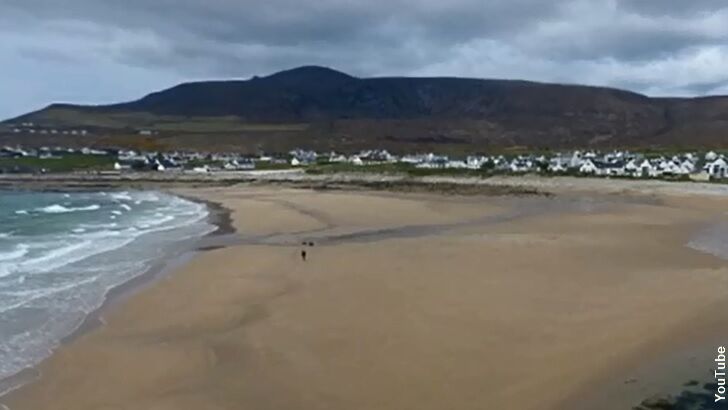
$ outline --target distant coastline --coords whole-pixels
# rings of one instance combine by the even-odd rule
[[[426,176],[420,177],[400,174],[352,173],[311,174],[298,169],[299,170],[218,172],[209,174],[189,173],[150,173],[146,172],[115,174],[77,173],[37,175],[21,174],[0,174],[0,189],[71,190],[116,189],[120,188],[137,189],[154,189],[197,188],[214,186],[223,187],[241,184],[255,186],[275,186],[323,190],[356,189],[408,192],[421,192],[493,195],[548,195],[561,193],[597,191],[607,193],[663,193],[681,195],[703,194],[708,195],[728,195],[728,184],[696,182],[597,178],[590,177],[506,176],[478,177],[460,176]]]

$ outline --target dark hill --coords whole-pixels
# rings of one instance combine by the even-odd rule
[[[235,115],[251,121],[310,121],[322,119],[415,119],[432,117],[482,119],[492,116],[520,114],[551,115],[612,111],[628,115],[635,111],[641,111],[649,101],[647,97],[623,91],[590,87],[543,84],[520,81],[486,80],[451,78],[375,78],[359,79],[327,68],[315,67],[302,67],[261,78],[244,81],[203,82],[183,84],[168,90],[152,94],[135,102],[107,107],[113,109],[152,112],[157,114],[203,116],[212,115]]]
[[[328,68],[306,66],[244,81],[218,81],[187,83],[149,95],[135,102],[93,107],[54,105],[11,121],[31,121],[46,126],[84,126],[93,128],[96,134],[120,134],[143,128],[155,129],[172,143],[205,134],[209,144],[235,148],[288,148],[292,146],[341,149],[377,146],[389,146],[409,150],[456,145],[474,150],[496,147],[521,146],[540,147],[605,146],[728,146],[728,97],[685,99],[650,98],[640,94],[610,88],[539,83],[523,81],[455,78],[358,78]]]

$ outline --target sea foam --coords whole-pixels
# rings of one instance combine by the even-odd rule
[[[0,252],[0,261],[5,261],[12,260],[20,258],[28,253],[29,245],[20,243],[16,245],[14,249],[10,251]]]
[[[81,212],[82,211],[92,211],[97,210],[101,208],[101,206],[97,204],[81,207],[68,207],[58,204],[55,204],[36,209],[37,212],[47,213],[51,214],[58,213]]]
[[[0,192],[0,221],[3,231],[0,235],[0,379],[33,365],[48,355],[62,339],[79,326],[84,317],[102,304],[109,290],[132,279],[158,263],[160,257],[178,252],[180,241],[199,237],[214,229],[206,220],[206,206],[161,193],[128,191],[108,193],[24,193]]]

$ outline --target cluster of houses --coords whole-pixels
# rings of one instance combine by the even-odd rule
[[[84,148],[78,149],[58,147],[24,148],[18,146],[14,147],[6,146],[4,147],[0,147],[0,159],[5,158],[29,158],[33,157],[41,159],[60,159],[69,154],[92,155],[109,155],[109,151],[89,148]]]
[[[141,152],[132,150],[114,149],[103,150],[87,148],[80,149],[54,148],[25,149],[18,147],[0,147],[0,158],[37,157],[43,159],[60,158],[67,154],[104,155],[113,158],[113,168],[117,171],[180,171],[204,173],[219,171],[232,171],[251,170],[272,165],[280,168],[291,167],[302,167],[314,164],[347,164],[361,167],[383,164],[400,164],[404,166],[422,169],[446,169],[483,170],[492,173],[524,174],[531,173],[617,177],[710,180],[728,179],[728,156],[711,151],[703,154],[685,153],[674,155],[648,155],[626,151],[599,152],[595,151],[576,151],[546,155],[519,155],[515,156],[493,155],[473,155],[462,158],[452,158],[431,153],[421,154],[395,155],[385,150],[367,150],[351,155],[333,152],[319,153],[310,150],[296,149],[284,155],[260,155],[250,156],[228,153],[172,152]]]
[[[139,152],[132,150],[119,150],[116,154],[116,160],[113,168],[118,171],[131,170],[142,171],[146,170],[153,171],[188,171],[200,173],[212,172],[216,170],[226,170],[230,171],[253,170],[256,166],[255,159],[251,157],[226,153],[212,153],[184,152],[180,151],[163,153],[159,152]],[[288,160],[283,159],[283,163],[288,164]],[[267,160],[273,161],[272,157]]]
[[[54,135],[62,135],[85,136],[91,135],[92,131],[82,128],[61,128],[37,125],[33,122],[21,122],[14,124],[9,124],[7,129],[14,134]],[[147,129],[139,129],[135,132],[141,136],[154,136],[159,134],[158,131]]]
[[[455,169],[486,170],[496,173],[509,173],[513,174],[540,173],[560,175],[574,175],[643,178],[688,178],[696,180],[728,179],[728,156],[711,151],[703,155],[692,153],[686,153],[670,156],[659,155],[652,156],[626,151],[616,151],[604,153],[593,151],[575,151],[550,155],[521,155],[509,157],[504,156],[472,155],[462,159],[452,159],[447,156],[432,154],[424,154],[395,156],[384,150],[368,150],[355,155],[347,156],[335,153],[327,154],[323,162],[340,163],[347,163],[359,166],[387,163],[399,163],[408,164],[416,168],[435,169]],[[303,165],[317,161],[316,153],[298,150],[290,153],[294,157],[292,165]]]
[[[482,157],[468,157],[468,164],[475,166],[479,164],[490,164],[494,170],[515,173],[527,173],[536,172],[558,174],[586,175],[615,177],[648,178],[689,178],[698,180],[721,179],[728,178],[728,158],[711,151],[702,156],[694,153],[686,153],[669,156],[660,155],[656,156],[647,156],[643,154],[624,151],[617,151],[606,153],[599,153],[592,151],[574,151],[569,153],[557,154],[549,157],[543,156],[520,156],[509,159],[501,157],[492,158]]]
[[[91,133],[86,129],[62,129],[45,127],[41,127],[32,122],[24,122],[12,126],[11,131],[16,134],[28,134],[51,135],[63,135],[86,136]]]

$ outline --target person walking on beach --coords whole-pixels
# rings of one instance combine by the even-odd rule
[[[301,253],[301,257],[304,262],[305,262],[307,257],[307,253],[306,250],[302,250]]]

